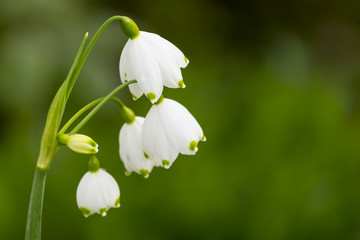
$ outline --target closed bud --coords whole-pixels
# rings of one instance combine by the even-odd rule
[[[89,137],[85,135],[79,134],[67,135],[69,134],[61,134],[58,136],[58,140],[61,144],[65,144],[68,147],[73,151],[77,153],[84,154],[94,154],[98,152],[98,145],[94,140]]]

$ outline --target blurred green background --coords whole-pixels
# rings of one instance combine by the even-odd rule
[[[64,148],[59,151],[51,165],[47,180],[43,219],[43,239],[315,239],[360,239],[360,1],[260,0],[233,1],[229,0],[137,1],[5,0],[0,2],[0,151],[1,155],[0,194],[0,239],[23,239],[31,184],[46,114],[52,98],[66,76],[84,33],[88,31],[91,37],[106,19],[114,15],[127,15],[136,21],[141,30],[157,33],[177,45],[190,60],[189,66],[182,71],[187,88],[183,89],[165,89],[164,95],[180,102],[189,109],[202,126],[208,141],[200,144],[198,153],[194,156],[180,156],[169,170],[155,168],[147,180],[135,174],[125,177],[123,165],[118,156],[118,135],[122,122],[116,104],[109,103],[82,129],[82,133],[89,135],[100,144],[99,158],[103,167],[117,179],[121,190],[121,209],[111,209],[105,218],[95,215],[85,219],[77,208],[75,196],[77,185],[87,169],[87,157],[78,155]],[[64,119],[68,119],[81,107],[94,99],[105,95],[120,83],[118,69],[119,56],[126,40],[117,23],[113,23],[106,29],[89,56],[68,103]],[[139,115],[145,116],[151,105],[144,97],[135,102],[131,100],[127,89],[117,95]]]

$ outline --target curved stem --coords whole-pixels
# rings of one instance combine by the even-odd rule
[[[123,102],[118,98],[114,97],[113,97],[109,100],[111,100],[119,104],[120,107],[124,107],[125,106]]]
[[[92,102],[88,104],[81,109],[74,115],[68,121],[62,128],[58,133],[58,135],[61,134],[65,133],[66,130],[71,126],[73,122],[85,112],[92,107],[99,103],[103,98],[98,98],[100,99],[95,100]]]
[[[79,63],[77,68],[73,75],[73,78],[69,85],[69,87],[71,90],[74,84],[81,70],[84,63],[92,48],[101,34],[110,23],[117,20],[121,20],[125,18],[122,16],[113,16],[104,22],[98,30],[90,41],[89,44],[85,50]],[[68,100],[69,95],[68,93],[67,98]]]
[[[97,104],[95,108],[93,108],[91,112],[70,132],[70,134],[74,134],[78,132],[94,115],[104,104],[112,98],[114,94],[115,94],[119,91],[126,86],[136,82],[136,80],[131,80],[120,85],[111,92],[100,101],[101,102]],[[119,101],[121,102],[120,99]]]
[[[82,108],[74,115],[68,121],[62,128],[57,135],[65,133],[68,128],[85,112],[91,108],[96,105],[104,99],[104,97],[95,100],[91,102]],[[124,105],[121,100],[115,97],[111,97],[109,100],[113,101],[117,103],[121,106],[125,106]]]

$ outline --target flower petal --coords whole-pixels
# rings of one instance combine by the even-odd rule
[[[178,154],[176,147],[172,145],[172,143],[169,139],[168,134],[164,128],[160,109],[159,111],[159,107],[163,104],[153,105],[148,113],[144,122],[142,134],[142,142],[144,150],[153,160],[155,165],[159,166],[163,165],[164,160],[170,163],[165,167],[170,167],[173,162],[176,158]]]
[[[126,44],[122,52],[120,59],[119,68],[120,76],[121,80],[123,83],[130,80],[135,80],[136,76],[133,71],[129,60],[129,49],[133,42],[130,38]],[[141,97],[143,93],[141,89],[138,84],[139,83],[134,83],[130,85],[129,84],[129,88],[134,100],[135,100]]]
[[[153,163],[150,159],[146,158],[142,146],[141,135],[144,119],[143,117],[138,117],[137,115],[135,122],[131,124],[127,124],[125,123],[122,127],[120,131],[119,138],[119,144],[120,146],[119,151],[121,159],[123,162],[127,171],[130,173],[133,171],[146,177],[151,171],[153,167]]]
[[[81,208],[85,208],[91,211],[89,215],[90,215],[96,212],[100,213],[99,212],[100,209],[105,207],[106,209],[106,204],[102,194],[96,177],[96,173],[93,173],[87,172],[83,177],[80,182],[77,191],[77,199],[78,207]]]
[[[154,46],[158,52],[168,55],[169,58],[174,60],[179,67],[184,68],[188,65],[189,61],[181,51],[173,44],[167,40],[156,34],[147,32],[141,31],[141,34],[143,38],[144,38]]]
[[[155,95],[153,99],[149,99],[154,103],[158,100],[162,93],[163,87],[161,77],[161,72],[155,58],[154,58],[151,50],[145,41],[144,42],[140,36],[134,40],[130,40],[134,42],[129,45],[129,63],[132,67],[135,79],[136,79],[142,91],[147,95],[151,93]]]
[[[158,106],[159,115],[162,122],[162,126],[160,126],[162,130],[167,133],[167,140],[170,145],[177,151],[183,154],[190,154],[192,155],[196,153],[197,149],[195,146],[194,150],[191,146],[190,148],[190,143],[195,141],[196,143],[203,138],[203,134],[202,129],[195,119],[184,106],[173,100],[165,98],[163,102],[160,104]]]
[[[97,180],[104,199],[106,204],[106,208],[108,209],[111,207],[118,207],[120,206],[116,206],[117,201],[120,196],[120,191],[117,183],[113,177],[103,169],[99,169],[97,173]]]
[[[120,191],[118,186],[114,178],[103,169],[99,169],[96,173],[88,172],[83,176],[78,186],[76,195],[78,207],[79,207],[86,217],[96,212],[104,216],[106,215],[106,211],[111,207],[119,207],[119,203]]]

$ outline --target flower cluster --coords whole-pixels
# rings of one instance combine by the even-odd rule
[[[125,166],[127,175],[133,172],[143,175],[146,178],[153,168],[157,166],[162,166],[166,168],[170,167],[177,157],[179,153],[191,155],[195,154],[198,149],[197,146],[200,140],[204,141],[206,140],[200,125],[184,106],[173,100],[161,97],[159,101],[152,106],[145,119],[137,116],[133,123],[125,123],[121,129],[119,134],[120,156]]]
[[[153,104],[145,119],[141,117],[134,117],[134,121],[126,122],[121,129],[119,134],[120,156],[125,166],[127,176],[132,172],[140,174],[147,178],[153,167],[162,166],[166,168],[170,167],[177,157],[179,153],[192,155],[196,153],[198,142],[206,139],[199,124],[186,108],[179,103],[170,99],[164,98],[162,94],[163,86],[171,88],[183,88],[185,87],[180,68],[184,68],[188,65],[189,61],[181,51],[171,43],[158,35],[142,31],[134,38],[130,38],[127,42],[121,54],[119,67],[121,80],[125,82],[129,80],[136,79],[137,83],[129,85],[129,88],[134,100],[145,94]]]
[[[131,80],[136,80],[136,83],[130,84],[129,88],[134,100],[140,98],[143,94],[151,101],[152,105],[146,117],[136,116],[132,110],[127,107],[119,100],[120,106],[120,112],[125,122],[119,133],[119,155],[125,167],[126,176],[135,172],[147,178],[154,167],[160,167],[169,168],[173,163],[179,154],[194,155],[198,149],[198,142],[206,140],[202,128],[186,108],[176,101],[162,97],[163,86],[171,88],[184,88],[185,86],[181,72],[181,68],[185,68],[190,62],[179,49],[171,43],[158,35],[138,30],[137,26],[131,19],[124,17],[120,22],[123,31],[129,38],[121,54],[119,68],[121,81],[124,83]],[[94,213],[105,216],[109,208],[115,208],[120,206],[120,190],[114,178],[104,170],[100,168],[100,164],[95,155],[98,151],[98,144],[88,136],[77,134],[59,134],[57,139],[60,144],[66,145],[75,152],[90,155],[89,170],[83,177],[78,186],[76,195],[78,207],[86,217]]]

